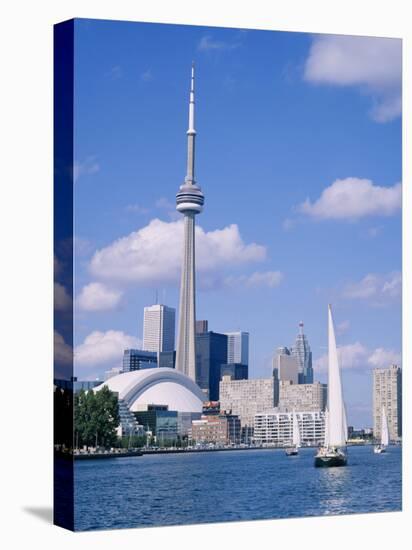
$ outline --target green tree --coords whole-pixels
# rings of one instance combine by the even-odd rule
[[[117,440],[116,429],[120,422],[118,410],[118,402],[117,395],[105,386],[100,390],[96,392],[91,390],[86,392],[82,390],[75,395],[75,445],[79,447],[84,445],[91,446],[100,446],[109,447],[115,444]]]

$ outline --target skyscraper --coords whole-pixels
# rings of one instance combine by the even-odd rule
[[[381,434],[382,418],[382,410],[385,406],[389,431],[389,440],[396,441],[402,437],[402,383],[401,368],[393,364],[389,368],[379,368],[373,370],[373,417],[374,423],[373,432],[375,438],[380,438]]]
[[[202,390],[204,390],[209,400],[215,401],[219,399],[219,387],[221,368],[222,364],[226,363],[227,351],[227,335],[210,331],[202,333],[196,334],[196,382]]]
[[[299,324],[299,333],[296,338],[295,345],[292,349],[292,354],[295,355],[298,361],[299,371],[299,383],[304,383],[309,384],[313,383],[312,353],[307,338],[303,332],[304,323],[301,321]]]
[[[249,355],[249,332],[234,332],[226,333],[228,340],[228,348],[227,363],[239,363],[244,365],[248,365]]]
[[[299,378],[299,368],[298,361],[296,355],[292,355],[290,351],[287,347],[279,347],[276,351],[273,361],[272,365],[274,370],[277,369],[277,378],[281,381],[290,381],[294,384],[298,384]]]
[[[187,173],[184,182],[176,196],[176,208],[184,217],[184,242],[180,292],[178,340],[176,354],[176,368],[194,380],[196,379],[195,321],[196,317],[195,298],[195,216],[203,211],[204,196],[195,179],[195,139],[196,135],[194,119],[194,64],[192,67],[189,106],[189,126],[187,132]]]
[[[157,352],[173,352],[175,343],[175,309],[161,304],[144,307],[143,341],[143,350]]]
[[[195,330],[196,334],[204,333],[208,332],[208,321],[206,320],[196,320],[195,325]]]

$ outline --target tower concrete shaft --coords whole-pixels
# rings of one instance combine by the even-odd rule
[[[189,108],[189,125],[187,133],[188,138],[187,149],[187,170],[185,180],[176,196],[176,209],[184,215],[184,239],[180,294],[178,336],[176,356],[176,369],[196,381],[196,374],[195,363],[196,359],[195,340],[196,303],[195,298],[195,215],[203,211],[204,197],[200,187],[196,183],[194,177],[195,148],[194,107],[195,103],[194,96],[194,66],[192,66]]]

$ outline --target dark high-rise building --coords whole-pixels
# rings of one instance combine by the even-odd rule
[[[248,365],[243,364],[239,363],[228,363],[221,365],[220,376],[220,380],[224,376],[230,376],[232,380],[237,380],[248,379]]]
[[[175,368],[176,352],[177,351],[162,351],[157,353],[158,357],[157,356],[158,362],[158,366],[160,367]]]
[[[123,357],[123,372],[126,372],[148,368],[158,367],[158,362],[157,353],[152,351],[146,351],[134,349],[125,349]]]
[[[158,352],[133,349],[124,350],[122,371],[126,372],[143,369],[162,367],[174,368],[175,366],[176,351],[162,351]]]
[[[204,390],[210,400],[215,401],[219,400],[219,386],[221,370],[221,365],[226,364],[227,356],[227,335],[210,331],[196,334],[196,382],[202,390]]]

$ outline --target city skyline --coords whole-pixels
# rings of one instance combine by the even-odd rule
[[[187,119],[187,68],[195,56],[201,100],[198,111],[198,161],[201,183],[208,189],[208,208],[196,233],[199,271],[198,319],[209,319],[210,331],[225,332],[238,330],[250,332],[250,378],[267,377],[275,348],[292,344],[299,319],[304,318],[313,354],[315,380],[323,380],[326,339],[326,302],[334,301],[339,343],[344,349],[343,376],[350,423],[371,425],[371,368],[400,361],[400,201],[397,183],[400,179],[400,119],[378,120],[368,117],[369,97],[350,86],[313,84],[308,77],[318,50],[329,44],[309,35],[176,26],[142,25],[137,33],[130,28],[107,58],[88,49],[86,37],[93,32],[94,44],[118,33],[115,22],[76,22],[80,46],[76,103],[79,125],[76,138],[76,201],[93,206],[113,224],[92,226],[84,208],[76,218],[76,307],[80,318],[76,328],[76,373],[89,378],[117,364],[114,355],[119,347],[137,347],[142,334],[141,310],[152,302],[156,288],[166,293],[164,303],[177,308],[179,266],[178,239],[181,223],[174,217],[173,199],[184,165],[183,125]],[[181,37],[167,67],[154,53],[133,65],[133,54],[127,52],[126,44],[140,45],[144,39],[155,40],[158,26],[166,33],[165,42]],[[142,251],[152,235],[161,245],[159,250],[148,249],[147,273],[131,266],[133,246]],[[100,129],[109,122],[123,149],[90,127],[99,120]],[[252,65],[258,54],[269,49],[274,59],[269,77],[267,61]],[[343,186],[351,196],[343,212],[334,196]],[[341,113],[328,118],[328,102],[342,107]],[[304,59],[305,77],[299,77],[297,66]],[[218,205],[232,203],[235,191],[237,198],[228,212]],[[257,188],[269,199],[264,202],[255,196]],[[314,112],[318,115],[315,137],[310,134],[315,122]],[[101,107],[90,105],[94,97],[102,101]],[[124,105],[116,104],[112,97],[124,99]],[[256,203],[260,215],[250,215]],[[110,107],[106,119],[100,109]],[[304,97],[306,110],[298,101]],[[155,155],[163,160],[154,165]],[[296,157],[304,164],[300,171]],[[86,84],[88,96],[81,91]]]

